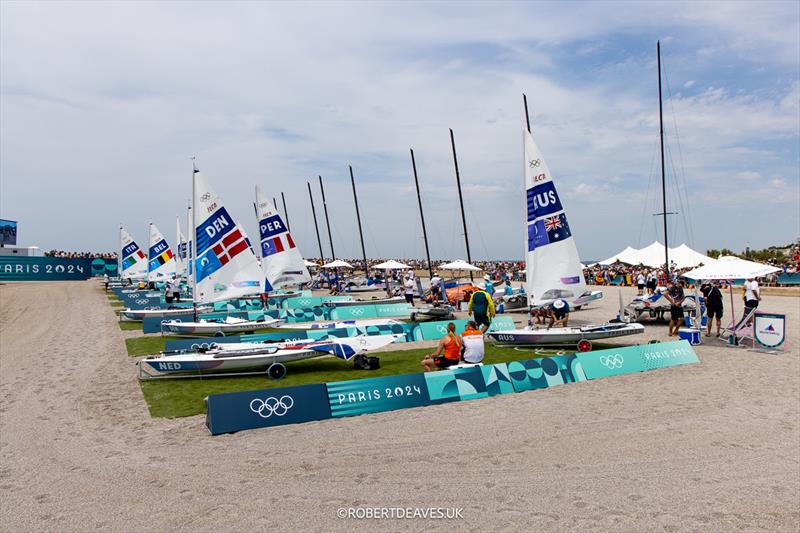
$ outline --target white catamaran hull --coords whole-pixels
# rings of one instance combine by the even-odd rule
[[[333,329],[355,327],[380,326],[401,324],[400,321],[392,319],[361,319],[357,320],[347,320],[332,322],[298,323],[286,323],[274,326],[278,328],[289,329]]]
[[[142,309],[138,310],[130,309],[125,309],[122,313],[125,318],[134,321],[142,321],[148,317],[170,318],[168,317],[192,315],[195,311],[193,307],[181,307],[179,308],[173,308],[163,309],[159,308],[153,309]],[[198,306],[196,312],[199,313],[205,313],[213,310],[212,306]]]
[[[644,333],[644,326],[637,323],[607,323],[603,324],[580,327],[559,327],[547,329],[543,328],[539,329],[503,330],[486,333],[489,339],[499,345],[518,346],[576,345],[585,340],[590,341],[601,340]]]
[[[345,307],[361,305],[376,305],[397,304],[404,303],[405,299],[402,297],[393,297],[389,298],[378,298],[367,300],[332,301],[323,302],[323,305],[329,307]]]
[[[362,336],[332,341],[300,341],[270,344],[258,343],[248,343],[228,345],[214,345],[208,350],[193,352],[164,353],[139,360],[140,379],[147,379],[163,377],[183,377],[197,375],[235,373],[249,373],[265,371],[274,365],[279,366],[283,363],[331,355],[347,361],[359,354],[387,346],[402,336],[400,335],[383,335],[379,336]],[[282,368],[280,374],[275,377],[282,377],[286,370]]]
[[[162,332],[182,334],[205,335],[224,335],[238,333],[245,333],[267,328],[274,327],[281,322],[279,319],[271,319],[251,321],[252,320],[232,320],[229,318],[224,321],[202,320],[195,322],[167,321],[162,322]]]

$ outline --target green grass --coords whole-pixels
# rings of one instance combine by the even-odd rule
[[[281,380],[273,380],[265,376],[204,378],[141,381],[140,386],[152,417],[181,417],[205,413],[203,399],[210,394],[338,381],[422,372],[420,362],[426,354],[431,353],[432,348],[380,352],[381,369],[372,371],[354,370],[352,362],[347,362],[331,357],[289,363],[287,377]],[[520,350],[487,344],[485,363],[490,364],[531,358],[559,353],[555,350]],[[131,341],[141,339],[127,339],[126,343]],[[152,337],[155,342],[161,337]]]
[[[126,348],[130,357],[136,357],[155,354],[165,350],[165,341],[177,339],[174,337],[163,337],[159,335],[152,335],[150,336],[134,337],[125,339]]]
[[[142,330],[142,322],[126,321],[119,321],[118,323],[121,330],[125,331],[138,330]]]

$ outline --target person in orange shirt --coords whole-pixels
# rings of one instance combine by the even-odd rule
[[[442,369],[459,364],[461,355],[462,341],[455,332],[455,324],[451,322],[447,326],[447,334],[439,341],[437,349],[434,353],[426,356],[421,362],[425,371],[434,371],[438,369]]]

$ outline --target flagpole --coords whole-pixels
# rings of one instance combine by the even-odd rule
[[[192,289],[193,311],[193,319],[196,323],[198,319],[197,310],[196,265],[194,261],[196,253],[196,243],[197,239],[194,203],[195,199],[195,174],[199,172],[195,163],[195,157],[192,155],[192,165],[193,169],[192,176],[192,198],[190,207],[192,224],[191,228],[192,242],[194,242],[195,246],[190,246],[190,258],[192,262]]]

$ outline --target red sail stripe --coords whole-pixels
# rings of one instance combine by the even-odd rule
[[[291,248],[295,248],[295,244],[290,234],[288,233],[287,232],[286,236],[289,247],[291,250]]]
[[[284,247],[282,242],[280,238],[280,236],[276,236],[273,240],[273,243],[275,247],[276,253],[284,251]]]
[[[242,238],[241,232],[237,229],[236,229],[222,239],[222,243],[227,249],[235,242]]]

